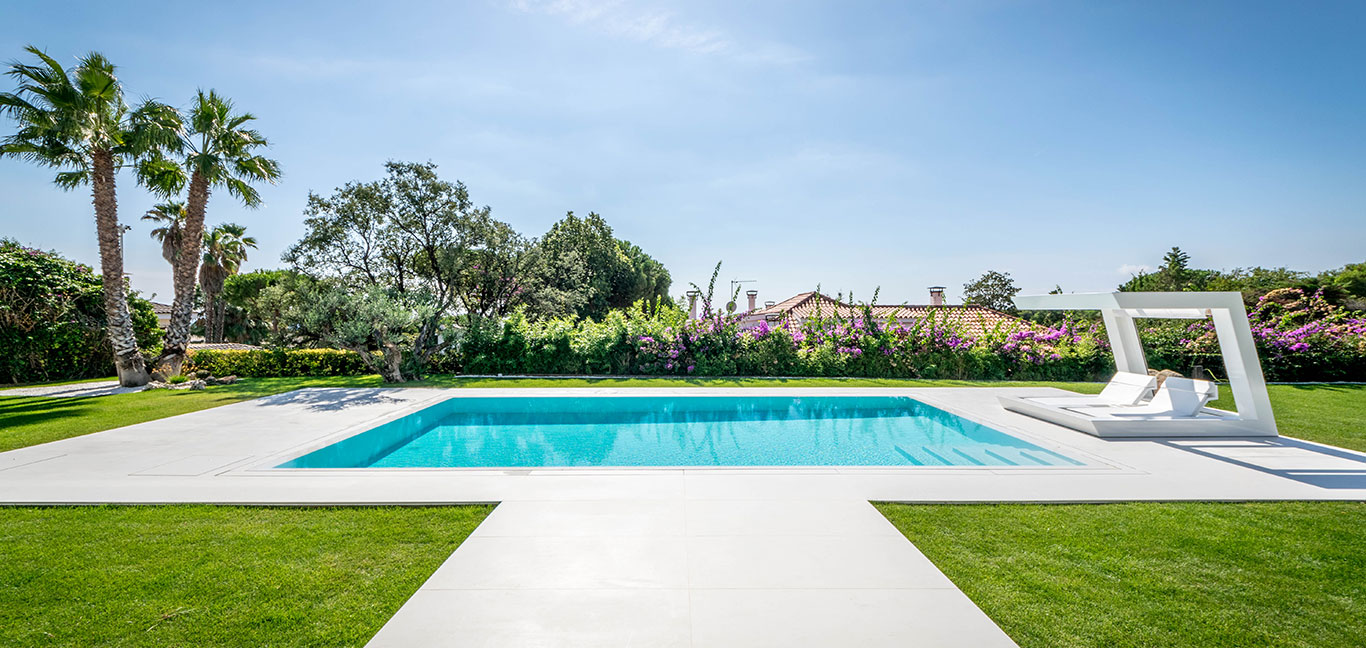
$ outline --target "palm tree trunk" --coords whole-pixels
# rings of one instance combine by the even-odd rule
[[[218,305],[217,293],[209,292],[206,290],[204,294],[205,301],[204,312],[204,338],[205,342],[217,342],[217,337],[218,324],[220,317]]]
[[[113,157],[108,151],[97,151],[92,156],[92,194],[95,211],[101,266],[103,299],[107,322],[107,331],[112,345],[117,373],[121,385],[127,387],[145,385],[150,379],[134,333],[133,323],[129,312],[123,269],[122,232],[118,224]]]
[[[191,178],[186,209],[186,217],[182,228],[180,252],[175,264],[173,274],[174,298],[162,353],[157,362],[157,373],[167,378],[180,374],[186,356],[192,323],[196,280],[199,269],[206,206],[210,191],[207,179],[196,171]],[[206,302],[205,307],[206,339],[210,336],[209,324],[212,302]]]
[[[224,341],[224,333],[226,314],[226,304],[220,293],[216,293],[214,301],[215,313],[213,337],[211,341],[220,343]]]

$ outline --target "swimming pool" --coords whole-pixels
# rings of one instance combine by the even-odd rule
[[[1083,462],[904,396],[609,396],[567,397],[454,397],[282,463],[278,468],[467,468],[709,466],[1079,466]]]

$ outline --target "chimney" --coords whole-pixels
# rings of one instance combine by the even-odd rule
[[[700,295],[700,291],[695,290],[691,290],[686,292],[689,302],[689,320],[697,320],[697,300]]]
[[[757,290],[750,290],[746,292],[748,300],[748,307],[747,312],[752,312],[756,310],[756,303],[758,292]]]
[[[772,301],[765,301],[764,304],[765,309],[770,308],[776,305],[776,302]]]
[[[944,294],[945,286],[929,286],[930,296],[930,306],[944,306]]]

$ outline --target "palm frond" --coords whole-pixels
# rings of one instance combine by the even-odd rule
[[[163,197],[178,195],[185,185],[187,180],[185,169],[174,161],[159,154],[143,157],[137,165],[136,174],[138,184]]]
[[[184,146],[184,124],[179,112],[174,107],[152,100],[146,100],[129,115],[129,135],[126,139],[128,153],[137,156],[162,152],[180,152]]]
[[[260,205],[261,201],[258,190],[253,187],[245,181],[235,178],[228,178],[223,182],[230,194],[237,198],[245,205],[249,207],[256,207]]]
[[[55,184],[65,190],[72,190],[88,183],[89,179],[89,174],[88,170],[82,169],[83,170],[61,172],[57,173],[54,179]]]
[[[186,128],[182,136],[184,143],[184,167],[206,179],[211,186],[222,186],[233,196],[249,207],[258,206],[261,201],[259,193],[251,184],[260,181],[273,182],[281,176],[278,162],[252,153],[253,148],[268,146],[268,142],[259,132],[243,127],[257,118],[249,113],[235,114],[233,101],[213,90],[198,89],[184,120]]]

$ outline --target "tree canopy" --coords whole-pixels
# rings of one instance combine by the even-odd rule
[[[640,300],[666,300],[671,280],[666,269],[637,246],[614,237],[612,229],[600,215],[591,212],[585,217],[578,217],[571,210],[544,235],[537,247],[541,261],[538,289],[552,297],[539,300],[539,314],[546,316],[570,314],[599,320],[614,308],[625,308]]]
[[[1007,313],[1015,313],[1017,309],[1012,300],[1020,291],[1013,281],[1008,273],[989,270],[975,280],[964,285],[964,298],[965,304],[983,306]]]

